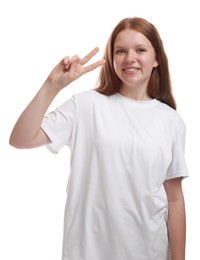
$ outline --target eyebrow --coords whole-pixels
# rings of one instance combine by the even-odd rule
[[[145,44],[138,44],[135,46],[133,47],[143,47],[147,48],[149,47]],[[114,48],[126,48],[126,47],[118,45],[114,46]]]
[[[140,47],[146,47],[147,49],[148,45],[144,44],[139,44],[135,46]]]

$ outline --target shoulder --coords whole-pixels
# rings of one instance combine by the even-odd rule
[[[88,90],[80,92],[74,95],[74,98],[78,100],[86,99],[88,100],[93,99],[91,100],[96,99],[101,99],[105,97],[105,95],[101,94],[94,89],[90,89],[92,90]]]
[[[73,106],[74,108],[78,107],[82,105],[84,105],[84,106],[92,102],[93,102],[98,99],[100,94],[94,90],[88,90],[80,92],[71,95],[71,97],[64,101],[59,107],[64,107]]]
[[[96,104],[101,104],[105,103],[108,98],[108,96],[101,94],[94,89],[90,89],[92,90],[88,90],[81,92],[80,92],[74,95],[73,98],[77,106],[89,106],[95,103]]]
[[[105,95],[101,94],[94,89],[90,89],[92,90],[88,90],[80,92],[74,94],[57,108],[65,113],[65,112],[70,110],[74,112],[78,112],[78,113],[86,111],[90,111],[92,107],[96,106],[101,107],[106,107],[104,106],[108,103],[109,97]]]
[[[185,123],[182,117],[178,111],[172,108],[168,105],[160,101],[157,101],[158,105],[157,107],[158,111],[158,112],[163,119],[163,120],[167,120],[171,127],[174,127],[180,130],[185,130],[186,126],[185,127]]]
[[[168,105],[158,100],[157,101],[157,107],[160,111],[161,113],[165,113],[165,114],[175,118],[180,119],[181,117],[177,110],[174,109]]]

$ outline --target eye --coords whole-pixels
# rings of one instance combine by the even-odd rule
[[[140,49],[137,49],[138,54],[139,53],[146,52],[146,49],[142,48],[138,48]]]
[[[126,51],[122,49],[119,49],[114,52],[117,54],[121,54],[126,53]]]

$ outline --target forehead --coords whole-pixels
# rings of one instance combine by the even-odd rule
[[[152,46],[150,41],[141,33],[135,30],[131,29],[125,29],[118,33],[117,37],[116,37],[114,45],[116,46],[129,45],[139,45]]]

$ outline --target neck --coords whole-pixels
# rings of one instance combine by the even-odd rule
[[[152,98],[148,96],[147,92],[145,90],[144,92],[140,90],[138,92],[136,89],[132,90],[134,89],[129,89],[121,88],[119,91],[120,94],[128,98],[136,100],[141,101],[151,100]]]

